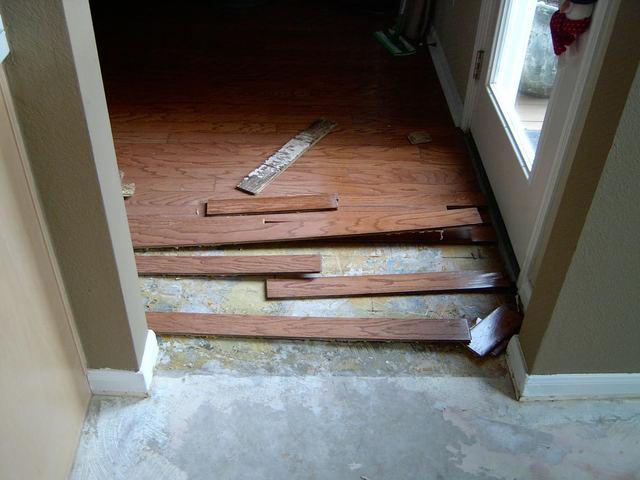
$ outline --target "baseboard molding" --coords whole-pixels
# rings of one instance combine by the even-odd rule
[[[143,397],[148,396],[153,376],[153,371],[159,352],[158,345],[155,333],[149,329],[146,341],[142,360],[140,370],[136,372],[132,371],[109,369],[87,369],[87,377],[92,393],[96,395],[138,396]]]
[[[587,374],[529,375],[518,337],[516,334],[510,341],[507,350],[507,362],[517,399],[521,401],[552,400],[635,398],[640,397],[640,374],[633,373]]]
[[[461,96],[457,89],[443,49],[439,41],[436,30],[432,29],[428,37],[429,51],[448,105],[454,124],[460,128],[463,114],[463,104]]]

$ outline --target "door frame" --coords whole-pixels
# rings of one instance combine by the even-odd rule
[[[589,30],[581,39],[579,57],[580,63],[578,70],[576,83],[570,84],[562,81],[564,71],[559,69],[553,94],[550,99],[545,122],[545,129],[560,131],[559,140],[553,151],[553,157],[540,208],[538,212],[524,262],[520,267],[520,273],[517,283],[521,300],[525,310],[528,305],[539,266],[540,255],[544,250],[559,201],[562,194],[588,111],[621,0],[600,0],[596,5]],[[476,33],[472,65],[470,67],[460,129],[469,133],[473,111],[488,68],[491,64],[491,54],[497,40],[498,30],[491,36],[495,19],[492,14],[503,0],[482,0],[481,8]],[[571,98],[565,116],[553,115],[554,98]],[[481,75],[476,75],[476,60],[480,51],[484,51]],[[577,55],[573,48],[563,55]],[[544,130],[539,143],[544,141]]]

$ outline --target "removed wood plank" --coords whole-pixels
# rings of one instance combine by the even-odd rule
[[[303,216],[289,214],[270,216],[224,217],[177,219],[159,219],[151,217],[128,217],[134,248],[237,244],[309,239],[419,231],[483,223],[476,208],[434,212],[416,209],[406,213],[378,212],[374,210],[358,213],[327,212],[323,213],[308,213]]]
[[[235,315],[221,314],[146,312],[149,328],[160,334],[195,335],[209,335],[233,337],[248,337],[300,339],[335,340],[398,341],[469,342],[469,327],[464,319],[460,320],[381,318],[293,317],[248,315]]]
[[[503,342],[518,332],[522,322],[522,315],[505,305],[499,307],[488,316],[478,322],[471,330],[472,339],[468,347],[472,352],[479,356],[484,356],[490,353],[495,349]]]
[[[338,125],[321,117],[313,123],[305,130],[301,132],[283,146],[273,155],[266,160],[257,168],[247,175],[237,186],[237,188],[247,193],[256,195],[297,160],[300,156],[314,145]]]
[[[286,213],[308,211],[338,210],[338,196],[336,193],[327,195],[303,195],[272,197],[262,197],[252,198],[211,200],[207,201],[206,216],[250,215],[255,214]]]
[[[467,271],[457,271],[453,272],[439,272],[404,274],[327,277],[322,277],[303,279],[268,279],[266,283],[267,299],[316,298],[414,293],[457,292],[471,290],[480,290],[500,288],[509,286],[509,280],[499,272]]]
[[[139,275],[197,275],[218,276],[249,275],[317,273],[321,272],[321,255],[271,255],[247,256],[136,256],[136,263]]]

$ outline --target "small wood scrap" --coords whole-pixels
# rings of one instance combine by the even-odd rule
[[[237,199],[208,200],[206,210],[206,216],[221,216],[244,215],[285,213],[312,211],[338,210],[338,194],[334,194],[318,195],[300,195],[276,197],[261,197]]]
[[[466,347],[478,356],[484,356],[497,351],[496,355],[502,352],[511,336],[519,331],[522,321],[522,315],[506,305],[502,305],[496,309],[488,316],[483,319],[477,321],[475,325],[471,328],[471,341]]]
[[[121,183],[122,197],[127,198],[132,197],[135,192],[135,183],[123,183],[124,177],[124,172],[121,170],[119,170],[120,177]]]
[[[466,271],[442,272],[400,274],[352,276],[332,277],[322,277],[299,279],[268,279],[266,283],[267,299],[319,298],[373,295],[476,291],[509,287],[510,282],[504,275],[498,272]]]
[[[289,167],[303,154],[335,128],[337,124],[321,117],[313,123],[306,129],[298,134],[283,146],[273,155],[266,160],[257,168],[248,174],[237,186],[238,189],[247,193],[255,195],[261,192],[264,188]]]
[[[311,254],[309,255],[265,255],[243,256],[171,256],[139,255],[135,256],[139,276],[157,275],[214,276],[253,275],[320,273],[322,260],[321,255]]]
[[[422,131],[416,131],[408,134],[407,137],[410,143],[414,145],[429,143],[433,140],[429,133]]]
[[[185,335],[208,335],[228,337],[243,337],[297,339],[336,340],[399,341],[458,342],[467,343],[470,338],[467,322],[463,319],[448,320],[420,318],[358,318],[336,317],[306,317],[188,313],[177,312],[147,312],[146,316],[150,329],[160,334]]]

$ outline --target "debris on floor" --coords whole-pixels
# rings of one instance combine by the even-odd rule
[[[422,131],[415,131],[417,132],[412,132],[407,135],[409,142],[414,145],[428,143],[432,142],[432,138],[430,134],[426,132]]]
[[[121,170],[119,170],[120,177],[121,183],[122,195],[124,198],[128,198],[132,196],[135,192],[135,183],[123,183],[124,177],[124,172]]]

